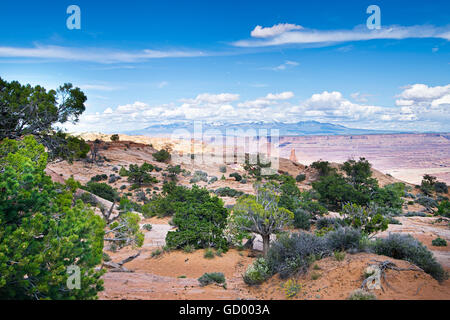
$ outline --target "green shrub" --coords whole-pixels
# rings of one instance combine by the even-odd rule
[[[343,227],[347,225],[343,219],[339,218],[329,218],[324,217],[324,218],[318,218],[315,224],[317,229],[319,230],[324,228],[328,228],[330,227],[335,229],[339,227]]]
[[[300,291],[301,289],[301,285],[297,283],[297,281],[293,279],[289,279],[283,286],[285,291],[285,294],[288,299],[295,297]]]
[[[448,187],[446,183],[444,182],[436,182],[434,185],[434,190],[438,193],[444,193],[444,194],[448,193]]]
[[[426,217],[427,215],[426,213],[422,212],[408,212],[403,216],[408,217]]]
[[[377,233],[377,232],[386,230],[388,227],[388,219],[384,217],[380,212],[379,214],[378,208],[376,204],[372,204],[368,207],[362,207],[356,204],[347,203],[343,208],[341,214],[344,218],[346,224],[354,228],[359,229],[364,233],[368,235]]]
[[[89,193],[85,192],[87,193],[82,193],[79,197],[80,200],[85,204],[92,205],[90,206],[96,207],[98,203],[96,198],[90,193]]]
[[[447,243],[445,239],[439,237],[433,240],[432,241],[432,245],[435,246],[447,246]]]
[[[195,247],[192,245],[187,245],[183,247],[183,251],[186,253],[191,253],[195,251]]]
[[[142,228],[148,231],[151,231],[152,229],[152,225],[150,224],[144,224]]]
[[[377,300],[376,296],[372,293],[366,291],[362,289],[357,289],[350,293],[349,298],[348,296],[347,300]]]
[[[222,187],[224,188],[219,188],[215,190],[215,194],[218,196],[223,197],[232,197],[237,198],[242,196],[243,194],[244,196],[244,192],[233,189],[229,187]]]
[[[113,202],[117,201],[119,198],[117,191],[109,185],[105,183],[89,182],[88,182],[85,187],[82,187],[83,189],[100,197],[106,200]]]
[[[161,162],[166,162],[170,160],[171,159],[171,155],[168,149],[161,149],[161,150],[157,152],[152,154],[153,157],[156,161]]]
[[[342,251],[335,251],[333,254],[336,260],[339,261],[343,261],[345,259],[346,253]]]
[[[155,257],[159,256],[164,252],[160,249],[157,249],[153,251],[152,250],[151,257]]]
[[[210,247],[221,248],[225,250],[229,249],[224,234],[224,230],[227,224],[228,211],[224,206],[223,201],[216,196],[211,196],[207,189],[195,186],[191,189],[184,187],[165,184],[164,189],[166,197],[160,200],[166,210],[174,211],[173,224],[178,230],[168,232],[166,239],[167,245],[171,248],[182,248],[187,245],[192,245],[198,248],[206,248]]]
[[[226,173],[227,171],[227,167],[225,165],[221,165],[219,168],[219,171],[222,173]]]
[[[302,182],[306,180],[306,175],[304,174],[300,174],[296,176],[296,182]]]
[[[309,230],[311,226],[311,216],[306,210],[299,208],[298,209],[294,211],[294,226],[297,228],[305,230]]]
[[[312,280],[316,280],[320,278],[321,276],[321,274],[317,272],[312,272],[311,274],[311,278]]]
[[[108,177],[106,174],[101,174],[99,175],[93,176],[91,179],[92,182],[96,182],[105,181],[109,178]]]
[[[360,249],[360,242],[362,238],[362,235],[360,231],[356,229],[348,227],[340,227],[334,231],[328,232],[325,237],[327,248],[331,251],[346,251],[351,249],[356,250]]]
[[[415,239],[411,235],[399,234],[390,234],[386,239],[377,239],[372,245],[373,249],[376,254],[388,256],[394,258],[408,261],[416,265],[437,280],[441,282],[448,278],[448,275],[439,263],[435,259],[431,251],[428,250],[422,243]]]
[[[437,213],[436,214],[440,216],[444,216],[445,217],[450,218],[450,201],[444,200],[439,204]]]
[[[260,258],[256,260],[255,260],[247,269],[245,273],[243,275],[243,279],[246,284],[251,285],[257,285],[262,283],[268,279],[272,274],[268,265],[265,259],[264,258]]]
[[[231,178],[235,178],[235,180],[239,182],[240,181],[242,180],[242,176],[238,173],[232,173],[229,175]]]
[[[306,273],[313,260],[312,257],[317,258],[321,258],[330,255],[331,251],[327,247],[325,239],[306,233],[301,233],[299,234],[292,234],[288,236],[284,235],[280,236],[271,246],[268,252],[266,259],[268,266],[273,273],[279,273],[280,277],[284,279],[297,273]]]
[[[213,259],[215,256],[214,252],[211,248],[207,248],[204,253],[204,258],[207,259]]]
[[[200,284],[201,287],[206,286],[210,284],[214,283],[225,286],[226,284],[226,280],[224,274],[220,272],[215,272],[211,273],[206,273],[201,276],[198,280]]]

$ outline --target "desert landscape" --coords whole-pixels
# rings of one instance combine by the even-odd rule
[[[143,230],[145,237],[141,248],[126,247],[116,252],[105,250],[111,261],[119,262],[139,254],[135,259],[122,265],[125,271],[108,266],[108,272],[103,276],[105,289],[99,295],[99,299],[156,299],[228,300],[241,299],[286,299],[283,286],[286,281],[275,276],[260,286],[248,286],[243,280],[242,275],[261,253],[262,247],[261,239],[257,238],[251,249],[232,249],[212,259],[203,258],[204,250],[198,250],[188,253],[178,250],[164,250],[167,233],[174,230],[169,218],[145,218],[140,214],[142,220],[138,223],[142,227],[149,224],[153,227],[150,231]],[[100,154],[109,161],[98,164],[92,164],[81,161],[70,164],[64,162],[50,163],[46,170],[54,180],[62,182],[71,177],[83,183],[88,183],[91,177],[103,174],[114,175],[114,168],[126,167],[133,164],[149,163],[166,169],[171,163],[158,163],[151,155],[169,143],[175,152],[189,152],[193,147],[185,141],[176,141],[165,138],[119,135],[120,142],[111,142],[110,135],[89,133],[81,135],[85,139],[101,141]],[[295,278],[302,286],[300,293],[294,299],[320,300],[335,299],[347,299],[350,293],[361,286],[365,269],[374,261],[391,261],[401,268],[410,268],[415,265],[408,262],[368,253],[347,254],[341,262],[332,257],[320,260],[305,273]],[[387,270],[386,275],[389,287],[385,285],[383,289],[374,291],[378,299],[395,300],[414,299],[450,299],[450,280],[440,283],[422,271],[414,270],[405,271]],[[409,234],[426,245],[446,271],[450,271],[450,247],[436,247],[430,242],[438,237],[450,242],[450,231],[447,220],[427,214],[427,216],[398,217],[398,224],[390,224],[388,229],[377,236],[385,237],[392,233]],[[303,165],[298,158],[308,162],[302,155],[308,154],[309,165],[312,161],[312,154],[321,155],[320,159],[333,159],[345,161],[344,150],[351,147],[351,143],[340,148],[328,140],[347,140],[348,137],[312,137],[308,138],[281,138],[297,141],[308,140],[301,145],[304,153],[296,153],[296,160],[281,158],[279,171],[295,176],[305,174],[307,179],[297,184],[300,190],[310,190],[312,180],[318,179],[316,171]],[[384,164],[384,171],[392,171],[398,160],[408,158],[411,163],[421,163],[420,174],[433,173],[437,163],[444,165],[449,163],[444,151],[448,153],[448,140],[439,140],[440,135],[433,135],[428,138],[442,144],[443,158],[425,159],[426,152],[413,153],[412,148],[405,148],[407,154],[402,154],[400,148],[392,147],[392,155],[381,149],[379,159],[374,151],[376,147],[367,143],[351,153],[351,158],[371,154],[372,162]],[[231,177],[211,183],[201,181],[196,184],[214,191],[226,187],[250,194],[255,194],[251,182],[243,184]],[[226,290],[220,286],[201,286],[197,280],[203,273],[222,272],[225,276],[227,285]],[[193,172],[200,169],[211,177],[223,174],[216,165],[191,166],[182,164],[182,168]],[[401,181],[393,175],[386,175],[375,167],[372,174],[383,186]],[[405,142],[404,137],[389,136],[383,137],[370,137],[378,143],[395,146],[397,138]],[[424,207],[416,203],[404,205],[403,212],[427,211]],[[246,174],[245,170],[239,165],[227,164],[227,176],[233,173]],[[180,175],[176,183],[191,187],[190,176],[184,177]],[[152,186],[155,190],[163,187],[163,172],[154,174],[161,182]],[[236,202],[235,198],[221,197],[226,205],[233,206]],[[125,181],[119,180],[110,185],[119,190],[120,185],[130,185]],[[416,180],[403,181],[413,189]],[[425,136],[414,137],[408,136],[409,140],[423,140]],[[109,201],[99,199],[107,207],[112,206]],[[336,212],[328,212],[328,217],[339,216]],[[206,151],[209,146],[202,146]],[[387,142],[392,138],[394,142]]]
[[[356,305],[383,318],[394,313],[374,306],[370,300],[410,301],[395,309],[403,318],[424,305],[415,301],[450,301],[450,26],[449,21],[450,1],[380,0],[375,5],[359,1],[303,1],[269,0],[183,1],[179,0],[87,1],[2,1],[0,13],[0,235],[0,300],[11,310],[10,301],[83,301],[79,309],[85,311],[86,301],[103,300],[92,307],[108,318],[100,304],[114,317],[142,306],[145,315],[153,316],[157,311],[169,318],[281,318],[280,310],[303,316],[309,304],[314,314],[339,311],[361,317]],[[36,309],[19,306],[18,311]]]

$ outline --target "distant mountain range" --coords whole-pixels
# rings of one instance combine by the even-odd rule
[[[225,135],[227,131],[238,130],[245,132],[252,129],[257,131],[264,129],[268,130],[269,135],[271,129],[279,129],[279,136],[298,136],[321,135],[357,135],[378,134],[401,133],[408,133],[390,130],[377,130],[350,128],[344,126],[327,123],[323,123],[315,121],[303,121],[298,123],[264,122],[251,122],[235,124],[225,123],[202,123],[201,129],[204,135],[213,135],[208,133],[209,130],[218,130]],[[124,132],[125,134],[134,135],[159,136],[170,136],[176,130],[186,130],[191,133],[194,132],[194,122],[187,122],[185,123],[174,123],[165,125],[163,124],[153,125],[143,129]],[[235,133],[232,135],[241,135]]]

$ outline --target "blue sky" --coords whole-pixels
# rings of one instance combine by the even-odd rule
[[[450,131],[450,3],[446,1],[248,1],[78,1],[10,1],[2,3],[0,10],[0,74],[2,78],[54,88],[63,83],[70,82],[82,88],[88,96],[87,110],[77,126],[66,126],[69,131],[124,131],[143,128],[151,124],[198,120],[221,122],[236,122],[262,120],[287,122],[313,120],[363,128],[429,131]],[[369,30],[366,26],[367,6],[377,4],[381,11],[381,30]],[[67,7],[74,4],[81,8],[81,30],[70,30],[66,27]]]

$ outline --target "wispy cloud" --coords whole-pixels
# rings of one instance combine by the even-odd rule
[[[47,46],[37,45],[33,47],[0,47],[0,58],[24,58],[47,59],[51,59],[88,62],[100,63],[105,64],[142,62],[150,59],[165,58],[172,58],[195,57],[206,56],[207,54],[201,51],[177,50],[169,51],[149,50],[149,49],[133,51],[116,50],[103,48],[83,48],[56,46]]]
[[[291,67],[295,67],[299,65],[299,63],[294,61],[285,61],[284,63],[276,67],[272,68],[271,69],[275,71],[279,71],[286,70],[286,69]]]
[[[370,30],[363,26],[358,26],[351,30],[320,30],[300,28],[300,30],[289,28],[283,28],[278,25],[268,28],[263,28],[259,26],[252,31],[251,35],[254,39],[241,40],[231,43],[235,46],[240,47],[259,47],[274,46],[292,44],[320,44],[357,41],[373,40],[378,39],[396,39],[419,38],[438,38],[450,40],[450,27],[437,27],[429,25],[417,26],[386,26],[378,30]]]

